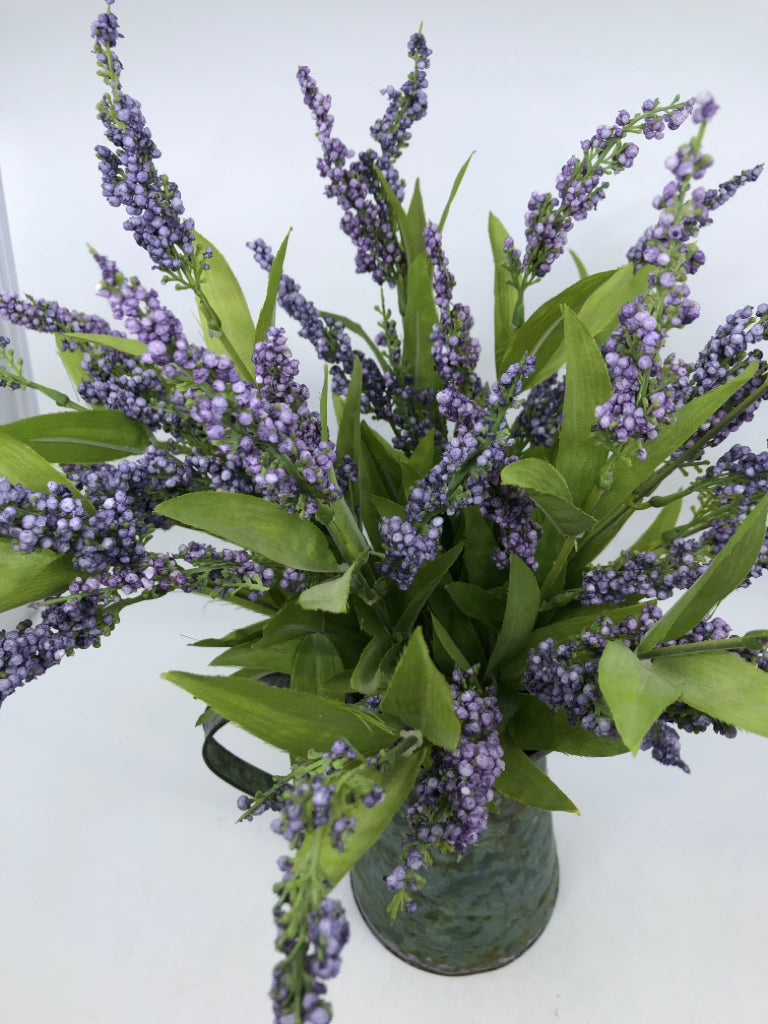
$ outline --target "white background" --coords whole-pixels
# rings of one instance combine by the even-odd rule
[[[274,246],[294,227],[286,267],[318,305],[372,325],[377,290],[353,274],[352,251],[314,168],[318,146],[293,75],[304,62],[333,99],[337,133],[355,150],[366,146],[367,128],[385,107],[379,88],[401,83],[409,69],[405,44],[422,19],[432,54],[429,117],[418,125],[401,169],[410,185],[421,174],[428,214],[437,219],[460,163],[477,150],[444,234],[460,300],[471,304],[486,349],[493,317],[485,220],[491,207],[520,243],[525,205],[531,190],[546,191],[579,141],[623,107],[635,111],[645,97],[712,89],[722,108],[707,135],[717,162],[706,183],[714,184],[768,156],[764,135],[766,14],[750,2],[610,4],[407,2],[166,3],[120,3],[125,90],[140,99],[163,158],[159,166],[178,182],[195,225],[227,254],[257,311],[266,280],[243,243],[260,235]],[[199,759],[198,705],[158,677],[165,668],[204,668],[203,651],[185,648],[186,641],[241,625],[242,613],[177,597],[127,613],[119,633],[16,694],[0,713],[0,1018],[31,1024],[77,1022],[269,1021],[268,989],[272,958],[271,890],[282,845],[263,822],[233,828],[235,792],[208,774]],[[683,738],[691,776],[655,765],[647,755],[602,762],[552,756],[549,769],[583,814],[556,820],[562,876],[558,908],[544,935],[521,961],[489,976],[446,980],[413,971],[381,950],[362,925],[343,885],[354,934],[332,994],[339,1024],[434,1016],[449,1024],[468,1021],[757,1024],[768,1015],[765,938],[768,747],[752,736]],[[0,46],[0,156],[19,283],[25,292],[105,315],[86,241],[150,283],[147,259],[120,226],[124,216],[102,200],[92,147],[101,140],[93,109],[101,91],[90,50],[89,27],[99,3],[3,0]],[[738,194],[700,238],[709,262],[691,283],[704,311],[678,348],[691,358],[729,311],[766,300],[767,177]],[[616,265],[654,215],[649,202],[668,179],[663,160],[686,135],[684,129],[660,143],[644,143],[636,168],[616,180],[603,207],[573,231],[572,245],[593,271]],[[764,585],[739,594],[721,613],[742,630],[766,624]],[[47,384],[66,385],[46,337],[31,336],[33,370]],[[571,282],[572,268],[568,256],[538,289],[541,300]],[[295,341],[308,379],[318,388],[312,354]],[[282,760],[253,743],[253,757],[275,770]],[[764,448],[765,417],[743,439]],[[192,335],[189,306],[176,303]]]

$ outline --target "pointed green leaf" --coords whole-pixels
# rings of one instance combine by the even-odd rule
[[[11,435],[4,429],[0,429],[0,477],[5,477],[12,483],[19,484],[33,491],[48,494],[48,483],[57,483],[66,486],[75,498],[80,498],[85,509],[92,514],[96,511],[90,501],[80,493],[69,479],[29,445]]]
[[[451,635],[443,626],[437,617],[432,613],[431,618],[434,634],[434,646],[440,645],[443,649],[450,663],[447,670],[452,670],[453,664],[457,665],[463,671],[467,671],[470,667],[470,662],[460,649]]]
[[[435,464],[435,451],[434,440],[435,432],[432,428],[424,435],[420,439],[412,453],[401,462],[401,469],[404,493],[408,494],[416,483],[425,477]]]
[[[335,646],[327,636],[321,633],[314,633],[303,638],[298,647],[290,674],[290,685],[292,689],[315,694],[319,693],[325,683],[339,673],[343,672],[343,663]]]
[[[494,347],[496,372],[499,377],[513,360],[505,357],[515,335],[514,319],[520,295],[507,266],[507,258],[503,248],[509,233],[502,223],[493,213],[489,213],[488,230],[494,267]]]
[[[345,738],[362,754],[369,754],[391,745],[397,737],[397,732],[386,725],[380,716],[309,693],[279,688],[257,681],[236,676],[207,676],[177,671],[165,673],[164,677],[212,707],[230,721],[294,757],[306,757],[311,749],[329,750],[335,739]]]
[[[384,194],[390,213],[393,225],[397,227],[401,237],[406,257],[407,266],[410,267],[418,254],[424,252],[424,242],[423,235],[419,229],[415,216],[413,224],[385,177],[379,168],[374,164],[373,169]]]
[[[363,339],[374,353],[378,353],[378,348],[369,335],[359,323],[343,315],[324,310],[319,312],[322,318],[330,318],[334,321],[340,322],[345,328]]]
[[[680,686],[683,701],[710,716],[742,729],[768,737],[768,673],[747,662],[737,655],[725,652],[715,652],[706,654],[698,653],[654,661],[655,670],[664,675],[672,687]]]
[[[358,478],[350,485],[349,498],[353,509],[362,505],[361,456],[361,447],[360,408],[362,389],[362,368],[360,358],[355,355],[346,396],[343,400],[336,444],[336,449],[340,458],[346,455],[350,456],[358,468]]]
[[[77,575],[70,556],[43,549],[27,553],[14,550],[11,539],[3,537],[0,541],[0,562],[2,569],[0,576],[0,613],[63,592]]]
[[[610,708],[612,716],[623,742],[632,753],[637,753],[646,734],[662,712],[673,703],[681,698],[683,688],[669,674],[658,670],[654,663],[641,659],[620,640],[613,640],[607,644],[600,659],[598,669],[598,685]]]
[[[228,648],[210,662],[212,667],[240,667],[264,674],[278,672],[290,675],[297,650],[305,637],[295,636],[288,639],[273,640],[269,638],[250,643],[239,644]]]
[[[395,632],[406,634],[411,632],[422,609],[434,591],[446,576],[462,550],[462,544],[458,544],[429,562],[421,566],[417,573],[413,584],[402,596],[402,601],[398,600],[398,595],[392,594],[392,601],[399,614],[395,626]]]
[[[306,589],[299,594],[298,603],[301,607],[314,610],[319,610],[335,614],[340,614],[346,612],[348,608],[351,583],[367,559],[370,552],[365,551],[344,573],[332,579],[320,583]]]
[[[579,536],[596,524],[595,519],[576,506],[567,483],[559,471],[549,463],[541,459],[526,458],[503,467],[501,478],[503,484],[522,488],[552,523],[559,533],[565,536]]]
[[[507,574],[493,564],[492,555],[498,544],[491,525],[482,515],[477,506],[469,506],[461,511],[464,542],[464,552],[463,563],[469,582],[488,589],[504,584]]]
[[[636,272],[632,264],[628,263],[616,271],[585,299],[579,310],[579,316],[593,337],[600,341],[617,326],[619,313],[626,302],[631,301],[647,291],[650,267],[644,267]]]
[[[674,421],[660,428],[658,437],[646,445],[646,460],[629,459],[617,470],[611,487],[601,498],[595,508],[594,513],[599,520],[621,503],[650,477],[659,465],[686,442],[704,424],[741,388],[751,380],[759,367],[755,361],[734,379],[695,398],[676,412]]]
[[[430,741],[448,750],[454,750],[458,744],[461,728],[453,706],[453,700],[448,682],[432,661],[420,626],[411,635],[395,670],[386,693],[381,703],[381,711],[396,717],[404,724],[420,731]]]
[[[250,495],[209,491],[191,493],[172,498],[155,507],[154,512],[188,527],[199,529],[239,546],[270,562],[306,571],[323,572],[338,571],[339,566],[322,531],[312,523],[279,507],[268,501]]]
[[[448,596],[443,587],[437,587],[429,597],[428,603],[430,614],[436,617],[447,634],[451,637],[470,665],[484,662],[487,654],[479,637],[473,621],[460,612],[454,603]]]
[[[518,556],[511,554],[510,561],[506,605],[501,629],[487,666],[487,673],[492,674],[510,660],[522,649],[529,646],[529,638],[538,614],[540,601],[540,592],[533,572]]]
[[[355,817],[355,827],[345,838],[342,851],[330,838],[331,822],[319,830],[313,830],[297,852],[297,860],[314,855],[313,844],[317,843],[317,862],[321,873],[331,887],[337,884],[361,857],[372,847],[408,796],[414,785],[426,753],[422,748],[408,756],[399,757],[391,769],[381,772],[375,766],[363,765],[355,770],[355,781],[360,784],[360,792],[369,792],[376,784],[385,790],[385,797],[371,808],[366,808],[359,800],[354,803],[352,813]]]
[[[650,550],[664,542],[663,534],[675,527],[684,500],[680,497],[663,506],[651,524],[632,545],[632,550],[639,552]]]
[[[423,201],[419,179],[417,178],[414,183],[413,192],[406,216],[407,220],[409,237],[413,239],[421,238],[423,248],[423,233],[426,226],[426,220]]]
[[[50,462],[86,464],[109,461],[144,452],[153,438],[147,427],[118,410],[94,409],[85,411],[51,413],[20,420],[3,426],[4,432],[26,443]]]
[[[85,354],[80,349],[75,350],[64,348],[62,344],[63,339],[71,339],[75,341],[104,348],[108,348],[135,357],[139,357],[147,352],[147,345],[138,339],[124,338],[116,336],[75,332],[62,332],[55,335],[57,348],[61,361],[73,386],[77,388],[87,376],[80,367]]]
[[[579,280],[583,280],[589,276],[586,267],[574,250],[570,249],[568,251],[572,258],[577,270]]]
[[[381,671],[381,665],[385,656],[392,646],[392,639],[385,635],[373,637],[364,648],[353,670],[350,686],[352,690],[362,694],[371,695],[378,693],[383,687],[384,681]]]
[[[403,319],[403,333],[402,364],[414,375],[414,389],[419,390],[431,387],[438,387],[441,383],[435,371],[431,351],[430,333],[438,318],[432,290],[432,266],[425,252],[420,252],[409,264],[406,278],[407,294],[405,313]]]
[[[495,783],[495,787],[502,793],[528,806],[537,807],[553,811],[566,811],[579,814],[578,809],[573,803],[524,751],[516,748],[502,735],[502,743],[504,752],[505,770]]]
[[[447,201],[442,213],[438,226],[438,230],[441,234],[445,224],[453,201],[457,193],[475,151],[473,151],[462,166],[455,178]]]
[[[464,614],[481,621],[486,626],[498,629],[501,625],[505,607],[505,599],[497,592],[493,593],[476,585],[459,581],[447,583],[445,589],[459,609]]]
[[[366,466],[371,483],[372,491],[395,501],[403,502],[405,498],[401,489],[402,473],[401,467],[405,459],[404,455],[390,444],[364,421],[361,424],[361,440],[363,452],[369,454],[370,458]],[[374,474],[379,477],[384,487],[374,487]]]
[[[266,296],[263,304],[254,331],[254,341],[261,341],[265,339],[269,328],[274,325],[274,321],[280,282],[282,277],[284,262],[291,230],[289,230],[275,254],[272,265],[269,272]]]
[[[500,365],[500,373],[512,363],[521,361],[526,353],[537,357],[537,373],[525,382],[525,387],[530,387],[544,379],[544,366],[549,367],[554,356],[554,364],[547,370],[547,376],[556,371],[564,361],[563,341],[564,337],[562,307],[566,305],[573,309],[580,309],[589,295],[612,277],[615,271],[606,271],[595,274],[573,284],[542,304],[525,322],[515,334],[514,338],[504,352]]]
[[[594,488],[607,457],[607,451],[596,444],[593,428],[595,424],[595,408],[610,397],[612,388],[605,361],[592,335],[582,319],[569,308],[563,306],[563,319],[566,359],[566,386],[563,409],[563,418],[556,466],[566,480],[577,506],[582,507]]]
[[[638,646],[638,655],[649,651],[655,646],[670,640],[676,640],[692,629],[724,598],[743,583],[757,560],[766,536],[766,518],[768,514],[768,494],[758,504],[740,525],[720,552],[715,556],[706,570],[645,635]]]
[[[577,725],[570,724],[564,711],[553,712],[550,707],[535,697],[521,693],[518,697],[518,705],[507,725],[506,732],[513,745],[524,750],[538,750],[555,751],[573,755],[596,757],[616,756],[627,752],[627,748],[620,739],[599,736]]]
[[[197,231],[195,231],[196,242],[204,248],[210,248],[211,256],[205,260],[210,268],[202,275],[201,288],[207,304],[220,322],[220,334],[211,336],[208,330],[204,330],[204,342],[210,350],[226,354],[233,362],[244,380],[254,380],[254,368],[251,360],[255,342],[255,329],[248,305],[238,280],[224,257],[215,246]],[[208,323],[207,311],[202,308],[198,298],[203,325]]]

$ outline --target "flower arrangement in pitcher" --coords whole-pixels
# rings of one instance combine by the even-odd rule
[[[97,645],[117,627],[123,608],[179,590],[235,603],[252,614],[243,628],[202,644],[223,649],[213,662],[224,674],[165,673],[170,680],[223,716],[291,755],[290,772],[239,801],[243,819],[269,810],[288,847],[276,886],[277,964],[271,996],[278,1024],[324,1024],[332,1018],[325,983],[337,973],[349,926],[332,890],[404,806],[410,831],[387,879],[393,913],[415,913],[435,848],[461,856],[483,834],[496,791],[546,809],[576,810],[528,754],[544,749],[598,757],[645,750],[660,763],[684,769],[679,733],[768,731],[767,630],[740,636],[712,612],[725,595],[756,580],[767,567],[768,453],[722,443],[755,415],[768,390],[768,365],[759,349],[768,323],[768,304],[729,311],[693,363],[675,356],[664,346],[700,315],[688,283],[704,261],[698,235],[724,203],[761,173],[759,166],[706,187],[705,130],[717,107],[711,96],[646,102],[599,128],[561,168],[552,191],[530,195],[519,241],[491,214],[496,380],[481,380],[471,314],[452,274],[442,232],[467,160],[437,220],[428,218],[417,181],[408,198],[396,163],[426,111],[430,50],[420,30],[407,43],[412,68],[402,88],[386,88],[386,110],[371,128],[373,146],[355,154],[335,134],[330,101],[303,66],[297,80],[316,127],[325,193],[339,205],[358,271],[382,286],[373,330],[316,306],[287,273],[287,239],[274,251],[262,238],[247,243],[266,278],[266,294],[256,318],[224,257],[187,216],[178,186],[157,168],[160,156],[139,103],[123,89],[117,19],[110,4],[91,27],[104,94],[97,110],[106,138],[96,149],[103,194],[168,285],[194,293],[203,335],[192,340],[158,293],[93,251],[111,319],[5,291],[0,297],[0,318],[53,335],[78,397],[71,398],[28,378],[5,338],[0,341],[0,384],[41,391],[61,409],[5,425],[0,432],[0,609],[37,604],[39,614],[0,634],[0,702],[77,650]],[[611,177],[632,167],[642,145],[689,127],[693,133],[666,161],[671,180],[653,202],[653,224],[629,248],[625,265],[589,275],[577,259],[578,278],[562,292],[531,311],[534,288],[566,250],[571,230],[605,198]],[[273,326],[278,308],[327,365],[319,409],[312,408],[284,327]],[[615,559],[605,550],[638,511],[657,510]],[[165,551],[162,533],[176,523],[196,531],[197,539]]]

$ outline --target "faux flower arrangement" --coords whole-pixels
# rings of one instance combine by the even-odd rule
[[[178,187],[155,167],[159,154],[138,103],[122,89],[117,20],[110,4],[91,27],[105,94],[98,108],[107,140],[97,151],[105,198],[128,214],[125,226],[174,287],[194,292],[205,346],[193,344],[158,295],[96,252],[103,294],[128,336],[102,318],[7,292],[0,295],[0,317],[54,335],[79,401],[30,380],[3,338],[0,383],[43,391],[63,409],[5,426],[0,434],[0,610],[41,601],[42,615],[0,635],[0,701],[77,649],[96,645],[117,625],[122,607],[178,590],[229,600],[254,612],[254,624],[203,644],[225,649],[213,662],[231,673],[212,677],[170,672],[168,678],[230,720],[291,755],[291,772],[266,790],[240,799],[243,818],[270,809],[292,852],[281,860],[275,911],[279,954],[272,994],[276,1022],[323,1024],[332,1018],[324,983],[337,973],[348,931],[342,907],[329,893],[405,806],[411,831],[388,878],[393,914],[416,911],[435,848],[460,856],[481,837],[497,792],[546,809],[576,810],[528,754],[545,749],[598,757],[649,749],[656,761],[683,768],[678,730],[768,733],[768,631],[738,636],[712,610],[733,589],[747,585],[767,567],[768,456],[737,444],[715,458],[709,453],[752,417],[768,391],[768,366],[757,348],[768,323],[768,303],[729,314],[693,364],[662,352],[668,335],[700,315],[686,282],[705,261],[696,239],[716,209],[761,172],[758,166],[709,189],[698,184],[712,160],[702,149],[706,124],[718,109],[710,96],[664,104],[651,100],[598,130],[562,168],[553,192],[530,196],[520,250],[497,217],[490,217],[495,307],[495,382],[480,380],[471,311],[457,300],[441,231],[467,166],[463,166],[438,222],[427,220],[417,182],[407,204],[396,162],[427,109],[428,47],[420,31],[408,41],[413,70],[370,131],[376,146],[356,155],[334,136],[330,102],[303,67],[298,82],[316,124],[326,193],[339,203],[357,267],[383,288],[374,337],[344,316],[320,311],[283,270],[288,239],[274,253],[261,238],[248,245],[269,278],[257,322],[224,258],[186,216]],[[570,230],[605,197],[610,176],[632,166],[640,138],[657,139],[688,122],[696,134],[666,161],[673,178],[655,202],[657,220],[630,249],[625,267],[589,275],[581,265],[576,283],[526,316],[527,293],[565,251]],[[278,305],[329,366],[318,412],[311,410],[283,329],[272,326]],[[639,510],[658,510],[618,559],[608,562],[605,550]],[[156,534],[178,523],[203,535],[174,552],[161,550]],[[663,614],[657,602],[678,595]]]

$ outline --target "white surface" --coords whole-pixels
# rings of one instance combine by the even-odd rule
[[[261,234],[275,247],[293,224],[287,269],[317,304],[371,324],[376,290],[352,276],[352,252],[314,169],[317,141],[294,79],[296,64],[309,64],[322,90],[333,95],[338,134],[354,148],[365,146],[367,127],[384,107],[378,88],[401,82],[409,68],[404,44],[421,19],[433,50],[430,110],[401,166],[409,183],[420,173],[429,213],[438,217],[456,171],[472,149],[477,151],[444,235],[460,301],[471,303],[486,348],[492,313],[485,220],[490,206],[520,241],[525,204],[532,189],[546,190],[579,141],[623,106],[635,110],[646,96],[712,90],[723,107],[707,137],[717,165],[705,181],[711,185],[768,156],[759,116],[768,106],[764,58],[766,9],[749,1],[549,4],[397,0],[208,4],[134,0],[119,4],[126,90],[141,100],[170,177],[179,182],[189,213],[230,259],[257,309],[266,281],[242,243]],[[234,792],[203,769],[194,701],[158,677],[164,668],[203,668],[205,651],[184,650],[184,637],[217,634],[240,621],[240,614],[178,597],[127,613],[121,630],[98,651],[86,651],[8,700],[0,716],[0,1019],[29,1024],[267,1021],[272,950],[271,887],[282,846],[263,821],[235,828]],[[338,1024],[420,1019],[573,1024],[762,1024],[768,1017],[766,864],[768,744],[744,736],[684,738],[692,776],[653,764],[647,756],[600,762],[552,757],[550,772],[581,808],[583,817],[556,819],[563,882],[555,915],[539,942],[517,963],[488,976],[447,980],[416,972],[382,951],[361,924],[347,894],[353,937],[332,995]],[[104,315],[86,240],[150,283],[146,261],[101,197],[92,146],[101,140],[92,109],[100,93],[87,28],[102,8],[96,0],[5,0],[0,48],[0,154],[21,289]],[[765,177],[720,211],[701,239],[710,260],[693,282],[703,318],[686,332],[685,355],[695,353],[728,311],[766,300],[764,247],[768,218]],[[669,177],[662,162],[685,136],[685,129],[661,143],[644,144],[636,168],[616,180],[602,209],[573,231],[572,244],[593,271],[619,262],[654,214],[649,202]],[[745,629],[765,624],[766,587],[740,594],[725,617]],[[65,383],[47,338],[30,337],[36,372],[55,387]],[[571,281],[567,256],[539,289],[538,302]],[[320,380],[311,355],[294,343],[310,380]],[[765,418],[742,439],[763,448]],[[254,758],[276,769],[280,761],[255,744]]]

